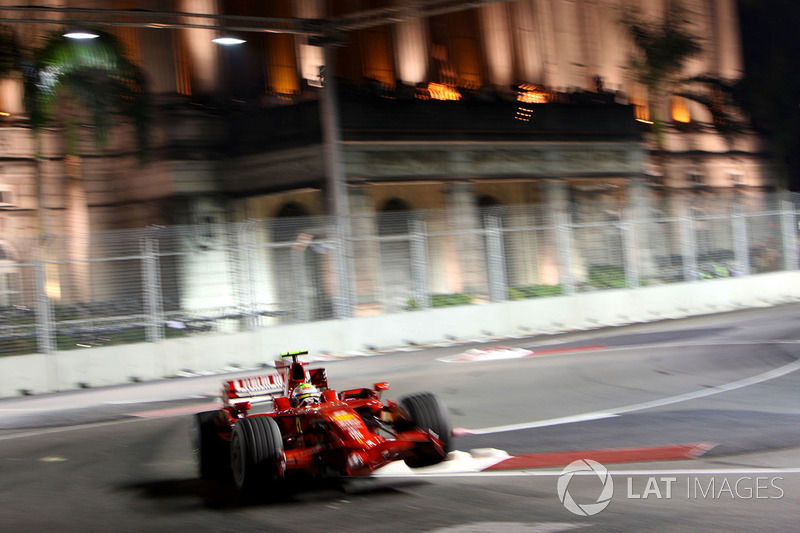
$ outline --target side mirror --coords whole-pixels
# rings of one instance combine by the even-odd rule
[[[374,390],[378,391],[382,391],[389,390],[389,383],[387,382],[379,382],[374,384]]]

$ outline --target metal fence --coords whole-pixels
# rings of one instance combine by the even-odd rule
[[[427,308],[574,294],[578,292],[627,288],[798,269],[798,221],[800,217],[800,194],[735,198],[705,197],[653,200],[645,206],[607,202],[454,209],[447,211],[395,211],[338,219],[327,217],[294,217],[223,224],[159,227],[71,236],[46,236],[34,241],[10,242],[0,258],[0,355],[42,353],[119,343],[148,342],[210,332],[234,332],[289,323],[404,312]]]

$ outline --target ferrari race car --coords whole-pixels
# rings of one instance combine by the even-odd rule
[[[381,393],[389,388],[388,383],[375,383],[373,387],[339,391],[329,389],[325,368],[309,369],[296,359],[308,351],[281,354],[292,361],[277,360],[277,373],[231,380],[223,384],[222,399],[223,405],[220,409],[196,414],[193,421],[193,446],[202,479],[217,479],[231,475],[235,483],[243,492],[256,492],[268,489],[293,475],[328,476],[364,476],[393,461],[402,460],[413,469],[440,463],[450,450],[451,427],[444,404],[432,393],[411,394],[397,402],[381,400]],[[272,400],[272,411],[260,414],[249,414],[253,403]]]

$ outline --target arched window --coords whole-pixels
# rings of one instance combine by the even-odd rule
[[[409,222],[413,214],[411,210],[411,206],[403,200],[398,198],[391,198],[384,203],[378,214],[378,232],[380,236],[409,233]]]
[[[501,215],[501,204],[493,195],[482,195],[477,198],[477,203],[481,217],[482,223],[485,228],[485,219],[487,215]]]
[[[306,221],[299,219],[309,217],[309,212],[303,205],[297,202],[288,202],[279,209],[273,223],[273,241],[278,242],[293,241],[297,239],[298,233],[300,233],[303,225],[307,225]]]
[[[410,296],[413,291],[412,282],[410,228],[409,224],[414,214],[409,204],[398,198],[391,198],[384,203],[377,216],[378,230],[380,241],[380,261],[383,284],[383,292],[385,296],[385,312],[392,312],[406,308]]]
[[[484,247],[486,251],[486,260],[489,269],[498,263],[498,257],[493,257],[493,254],[502,254],[502,260],[499,264],[504,265],[505,283],[510,286],[523,284],[525,280],[524,269],[520,263],[528,261],[524,249],[519,242],[521,233],[508,231],[512,224],[512,218],[508,211],[497,198],[491,195],[480,195],[477,200],[482,228],[486,230],[490,217],[495,217],[499,219],[500,229],[500,241],[497,247],[491,247],[484,236]]]

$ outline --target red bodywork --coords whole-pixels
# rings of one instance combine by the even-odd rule
[[[278,373],[226,381],[223,388],[222,422],[218,424],[219,437],[230,442],[235,424],[244,417],[272,417],[277,423],[282,433],[286,474],[335,475],[360,476],[369,474],[392,461],[411,458],[420,453],[442,452],[443,444],[433,432],[417,429],[408,424],[405,412],[393,401],[381,402],[381,392],[389,388],[387,383],[376,383],[373,388],[362,388],[338,392],[329,388],[325,368],[305,369],[307,363],[278,361]],[[309,406],[294,408],[289,399],[294,388],[304,381],[311,382],[321,393],[320,402]],[[261,414],[248,414],[253,402],[273,399],[273,411]]]

